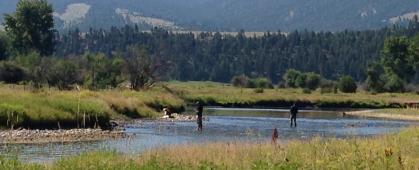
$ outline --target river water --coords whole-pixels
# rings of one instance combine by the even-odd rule
[[[304,110],[300,111],[297,121],[298,128],[289,128],[289,118],[288,110],[274,109],[237,109],[215,108],[206,108],[205,113],[209,120],[204,122],[204,130],[202,134],[195,131],[196,126],[196,122],[170,122],[140,121],[130,124],[125,127],[126,131],[131,137],[124,139],[90,142],[62,143],[18,145],[0,145],[0,154],[15,155],[24,161],[35,162],[50,162],[66,156],[77,155],[83,152],[101,150],[114,150],[128,154],[138,154],[145,150],[165,146],[177,144],[200,143],[222,141],[254,141],[259,142],[269,141],[274,128],[278,129],[280,138],[283,142],[293,139],[309,139],[316,136],[323,137],[347,138],[356,136],[367,137],[400,131],[400,129],[417,123],[414,122],[364,118],[351,116],[344,116],[342,111],[316,111]]]

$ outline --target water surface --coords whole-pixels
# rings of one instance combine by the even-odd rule
[[[137,154],[148,149],[176,144],[199,143],[218,141],[241,141],[245,140],[256,141],[269,141],[273,129],[277,128],[279,132],[280,140],[285,141],[292,139],[308,139],[316,136],[325,137],[330,137],[345,138],[357,136],[367,137],[400,131],[400,129],[417,123],[413,122],[378,119],[369,119],[351,116],[344,116],[341,111],[316,111],[304,110],[300,111],[297,121],[298,128],[289,128],[288,110],[274,109],[236,109],[214,108],[208,108],[204,111],[210,120],[204,122],[204,130],[202,134],[195,131],[196,126],[196,122],[167,122],[143,121],[130,124],[126,126],[126,132],[132,135],[129,139],[124,139],[90,142],[62,143],[19,145],[0,145],[0,153],[10,155],[16,155],[20,158],[26,161],[37,162],[49,162],[60,158],[64,156],[76,155],[86,151],[105,150],[114,150],[128,154]]]

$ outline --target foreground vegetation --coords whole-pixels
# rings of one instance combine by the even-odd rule
[[[151,150],[144,153],[139,156],[132,156],[124,155],[114,152],[98,152],[86,153],[79,156],[65,158],[54,163],[45,165],[35,164],[24,164],[16,159],[0,158],[0,169],[88,169],[92,170],[97,169],[418,169],[419,153],[419,128],[412,127],[399,133],[377,137],[369,138],[337,139],[323,139],[317,138],[307,141],[291,141],[284,145],[275,145],[268,143],[243,143],[239,142],[200,144],[168,147],[163,149]]]
[[[0,120],[1,127],[6,128],[18,127],[33,128],[54,128],[95,127],[108,128],[110,119],[138,118],[145,117],[152,118],[158,115],[162,107],[168,107],[175,111],[182,111],[184,104],[183,100],[169,93],[165,93],[164,89],[157,87],[146,91],[138,92],[126,90],[90,91],[91,90],[71,91],[62,91],[50,89],[38,89],[35,93],[30,89],[26,89],[22,86],[0,85]]]
[[[297,101],[303,106],[324,107],[370,108],[381,108],[396,107],[400,108],[404,107],[406,102],[418,100],[419,95],[415,93],[385,93],[373,94],[362,91],[355,93],[344,93],[336,92],[322,93],[321,90],[313,91],[309,93],[305,93],[303,89],[278,88],[274,89],[265,89],[261,92],[256,89],[246,88],[237,88],[227,84],[208,82],[172,82],[167,84],[168,87],[188,102],[200,101],[208,105],[233,106],[238,107],[242,106],[249,107],[257,106],[276,107],[287,107]]]

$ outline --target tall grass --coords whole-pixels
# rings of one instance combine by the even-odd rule
[[[323,107],[341,107],[364,108],[377,108],[400,107],[404,107],[404,103],[410,101],[414,101],[419,99],[419,95],[414,93],[390,93],[370,94],[361,90],[357,93],[321,93],[321,90],[314,91],[308,94],[304,93],[302,89],[264,89],[263,93],[257,93],[252,89],[234,87],[228,84],[209,82],[170,82],[167,86],[189,102],[197,101],[198,100],[210,105],[233,106],[258,106],[281,107],[288,106],[297,101],[306,106]]]
[[[35,92],[30,91],[25,89],[21,86],[16,86],[0,85],[0,127],[7,128],[17,127],[54,129],[58,128],[91,127],[89,128],[98,127],[106,128],[109,124],[109,119],[114,118],[118,119],[121,118],[156,117],[159,113],[162,107],[169,107],[176,111],[182,111],[184,103],[183,100],[169,93],[164,92],[164,89],[157,87],[153,89],[145,91],[137,92],[125,90],[91,91],[87,90],[77,91],[60,91],[52,89],[45,89]]]
[[[88,170],[103,169],[206,169],[265,169],[382,169],[419,169],[419,151],[419,127],[411,127],[397,134],[393,134],[370,138],[336,139],[328,139],[316,138],[306,141],[291,141],[286,144],[280,145],[276,145],[269,143],[248,143],[240,142],[218,143],[206,143],[185,145],[171,146],[161,149],[151,150],[137,156],[118,154],[120,153],[106,151],[86,153],[78,156],[64,158],[52,164],[44,165],[26,165],[21,163],[15,159],[4,159],[0,158],[0,167],[6,167],[9,169],[20,169],[20,167],[30,166],[42,169],[62,170],[67,169],[84,169]]]

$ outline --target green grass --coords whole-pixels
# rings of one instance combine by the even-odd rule
[[[402,131],[397,134],[392,134],[370,138],[336,139],[328,139],[316,138],[306,141],[295,140],[283,145],[276,145],[268,143],[246,143],[240,142],[218,143],[207,143],[173,146],[148,151],[137,156],[125,155],[114,152],[103,151],[97,152],[85,153],[78,156],[64,158],[51,164],[42,165],[30,164],[23,164],[16,159],[10,159],[0,158],[0,170],[3,166],[7,169],[43,169],[50,170],[81,169],[91,170],[102,169],[151,169],[238,169],[236,170],[247,169],[419,169],[419,151],[419,127],[412,127]]]
[[[176,111],[182,111],[184,104],[183,100],[167,92],[162,88],[158,87],[145,91],[136,92],[127,90],[118,90],[96,91],[82,90],[81,92],[75,91],[60,91],[52,89],[45,89],[35,92],[25,89],[21,86],[0,85],[0,127],[5,128],[17,127],[34,128],[45,128],[50,129],[59,128],[90,127],[107,127],[110,119],[118,119],[148,117],[148,118],[157,117],[160,113],[161,107],[169,107]]]
[[[419,100],[419,95],[411,93],[400,94],[396,93],[369,94],[365,92],[359,92],[355,94],[335,93],[322,93],[318,91],[314,91],[309,94],[300,89],[264,89],[262,93],[256,93],[253,89],[232,87],[231,85],[211,82],[164,82],[150,89],[137,92],[128,90],[117,90],[119,89],[96,91],[82,90],[81,92],[75,91],[60,91],[52,89],[42,89],[34,92],[18,85],[0,85],[0,127],[5,128],[17,127],[40,128],[73,128],[82,125],[84,119],[87,127],[106,127],[110,119],[153,118],[160,116],[162,107],[168,107],[175,112],[183,111],[185,105],[200,101],[207,105],[213,105],[243,107],[263,106],[268,107],[287,107],[296,101],[305,106],[338,108],[342,107],[361,108],[382,108],[403,107],[405,102]]]
[[[255,93],[254,89],[242,88],[237,88],[227,84],[208,82],[171,82],[166,85],[189,102],[201,101],[209,105],[234,106],[243,106],[248,107],[257,106],[280,107],[286,107],[297,101],[307,106],[322,107],[340,107],[363,108],[380,108],[403,107],[405,102],[419,100],[419,95],[414,93],[388,93],[372,94],[362,91],[353,94],[343,93],[321,93],[320,90],[314,91],[309,94],[307,93],[303,93],[303,89],[265,89],[263,93]]]

